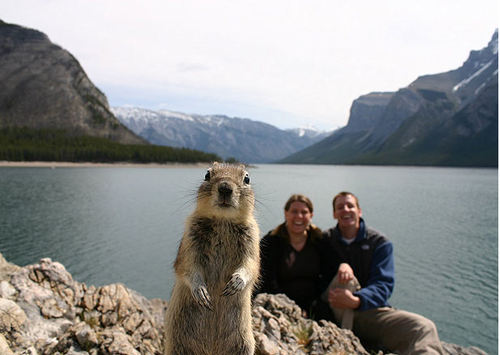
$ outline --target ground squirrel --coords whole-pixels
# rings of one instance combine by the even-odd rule
[[[259,242],[259,229],[253,215],[254,205],[254,196],[250,183],[249,175],[244,166],[214,163],[206,173],[204,181],[198,191],[196,209],[187,219],[184,233],[174,265],[176,280],[166,314],[165,354],[248,355],[253,354],[255,343],[252,330],[251,301],[253,288],[258,278],[260,265]]]

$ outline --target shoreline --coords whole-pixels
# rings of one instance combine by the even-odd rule
[[[178,163],[174,162],[168,163],[128,163],[124,162],[110,163],[75,162],[53,162],[35,161],[31,162],[21,161],[0,161],[0,168],[5,167],[24,167],[49,168],[53,169],[58,168],[85,168],[89,167],[108,168],[176,168],[180,167],[191,168],[200,168],[209,166],[211,163]]]

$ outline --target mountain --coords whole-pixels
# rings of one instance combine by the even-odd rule
[[[147,144],[147,142],[133,133],[119,122],[110,111],[106,96],[94,86],[76,59],[67,51],[52,43],[46,35],[38,31],[6,23],[0,20],[0,129],[16,127],[27,127],[31,129],[62,129],[74,136],[90,136],[110,139],[116,142],[131,144]]]
[[[372,93],[362,96],[352,103],[348,125],[319,142],[282,160],[281,163],[335,164],[414,165],[445,166],[465,166],[498,167],[498,30],[496,30],[488,46],[478,51],[471,51],[469,57],[460,68],[439,74],[422,76],[406,87],[391,93]]]
[[[164,110],[156,111],[138,108],[113,107],[111,111],[122,123],[134,132],[153,144],[194,149],[217,154],[226,159],[231,157],[246,163],[264,163],[276,161],[317,142],[327,136],[329,132],[320,132],[311,128],[306,128],[287,130],[281,130],[269,124],[242,118],[232,118],[221,115],[192,115]]]

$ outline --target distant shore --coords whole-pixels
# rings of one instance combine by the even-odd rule
[[[142,164],[138,163],[127,163],[125,162],[109,163],[74,162],[43,162],[39,161],[31,162],[21,161],[23,162],[11,161],[0,161],[0,167],[33,167],[56,168],[64,168],[73,167],[77,168],[86,167],[98,167],[121,168],[164,168],[187,167],[197,168],[200,167],[206,167],[210,165],[210,163],[178,163],[174,162],[170,163],[146,163]]]

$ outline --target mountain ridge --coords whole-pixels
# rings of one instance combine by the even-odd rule
[[[393,93],[371,93],[360,97],[353,102],[348,124],[325,139],[280,161],[282,163],[327,164],[416,165],[473,166],[498,167],[498,31],[497,29],[486,47],[478,51],[471,51],[468,58],[461,67],[447,72],[421,76],[407,86]],[[434,147],[434,151],[429,150],[430,146]]]
[[[48,36],[37,30],[0,21],[0,128],[15,127],[24,127],[50,129],[63,129],[74,135],[88,135],[110,139],[117,142],[129,144],[149,144],[136,135],[118,121],[110,111],[106,96],[92,83],[76,58],[63,48],[51,42]]]
[[[283,163],[415,165],[498,166],[498,29],[486,47],[480,50],[472,50],[461,67],[442,73],[421,76],[407,86],[395,92],[373,92],[353,100],[348,125],[333,132],[319,132],[306,128],[282,130],[269,124],[245,118],[232,118],[222,115],[198,115],[162,110],[156,111],[136,109],[142,116],[124,120],[126,108],[110,108],[105,94],[95,87],[77,60],[67,51],[55,44],[42,32],[16,25],[8,24],[0,20],[0,129],[21,128],[64,130],[71,136],[92,136],[111,140],[119,143],[143,145],[155,144],[214,153],[226,159],[234,158],[247,163],[267,163],[279,161]]]
[[[267,123],[256,121],[246,118],[230,117],[223,115],[206,115],[188,114],[164,110],[157,111],[139,108],[112,107],[111,111],[122,123],[134,132],[150,142],[154,144],[189,148],[217,154],[225,159],[232,158],[247,163],[269,163],[285,157],[318,141],[332,132],[322,132],[308,128],[298,128],[287,130],[282,130]]]
[[[128,129],[111,113],[106,96],[92,83],[76,58],[63,48],[51,42],[47,35],[40,31],[13,24],[8,24],[0,20],[0,160],[13,161],[47,161],[160,163],[171,162],[187,163],[220,160],[217,155],[193,150],[154,146]]]

